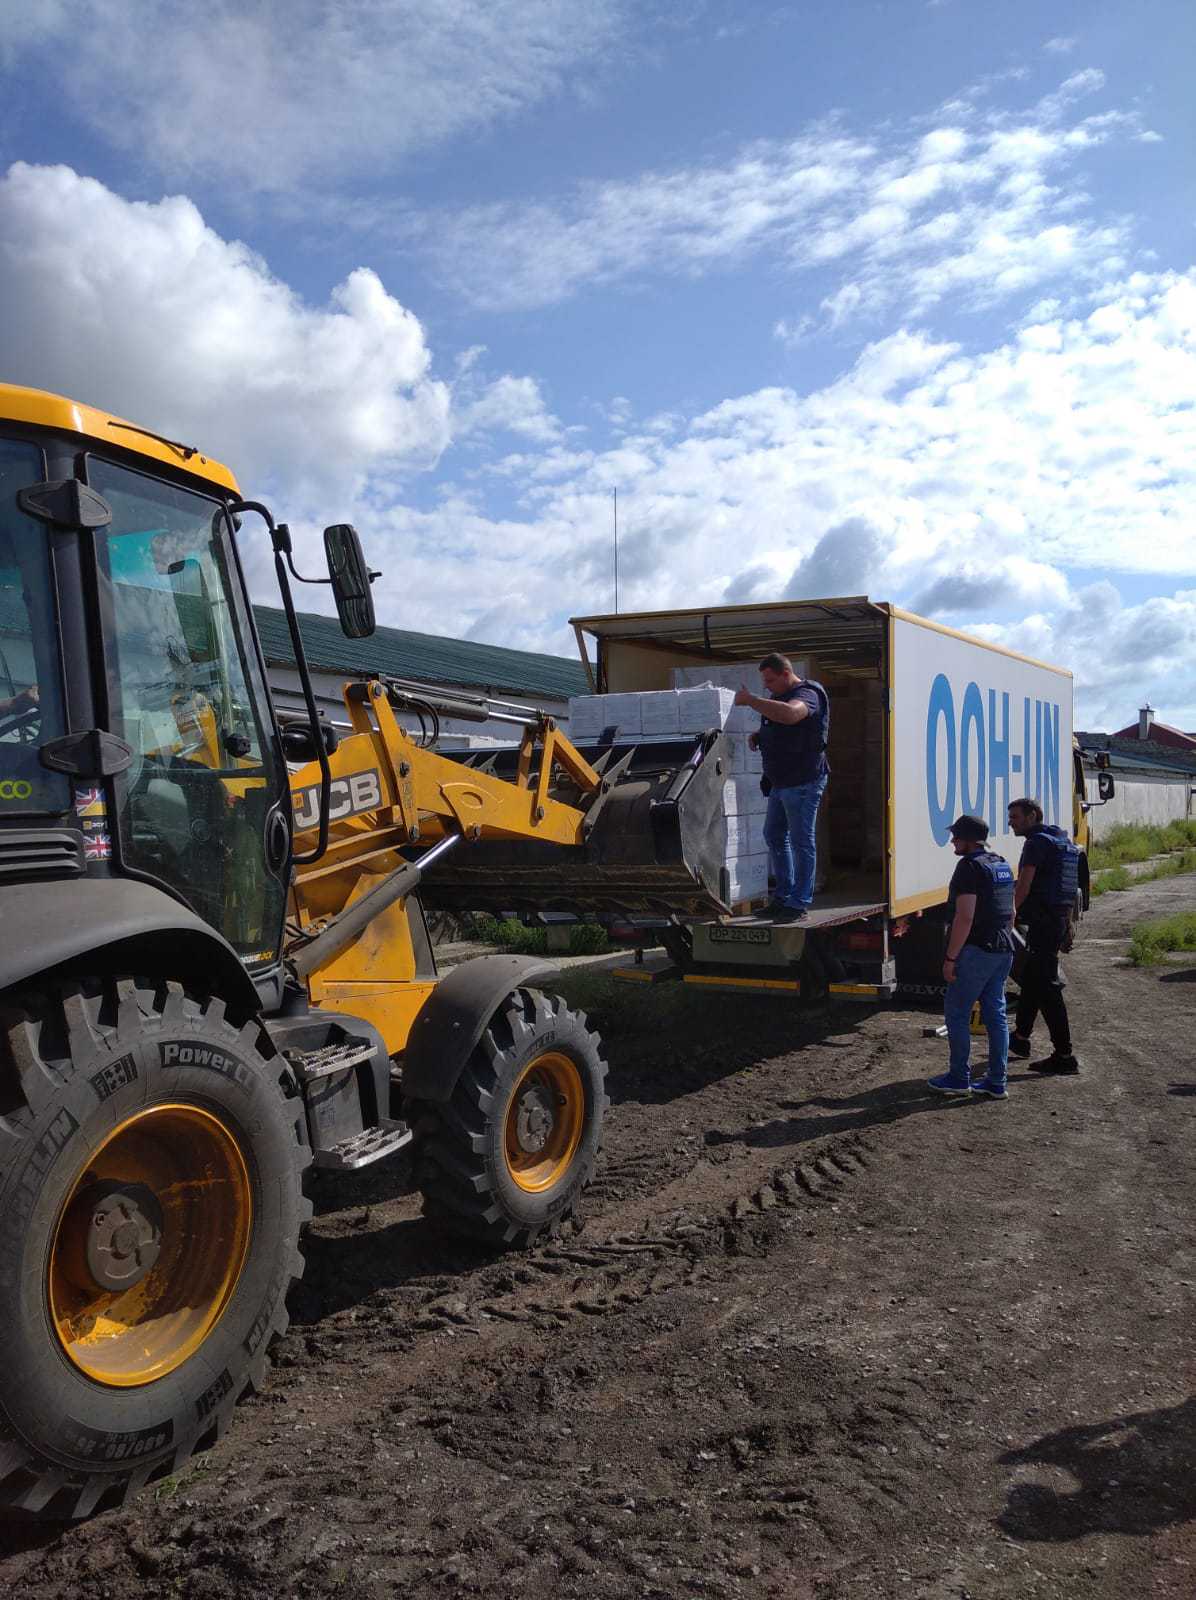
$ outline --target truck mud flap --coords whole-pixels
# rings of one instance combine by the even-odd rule
[[[426,908],[440,910],[492,912],[552,912],[586,916],[622,915],[699,918],[725,914],[728,908],[719,897],[726,842],[723,794],[729,755],[723,735],[717,731],[656,743],[587,744],[578,748],[590,763],[621,774],[598,806],[593,827],[584,844],[573,848],[530,841],[480,841],[435,865],[421,883],[420,896]],[[473,756],[499,778],[515,778],[516,749]],[[584,807],[585,801],[564,781],[550,790],[554,799]]]

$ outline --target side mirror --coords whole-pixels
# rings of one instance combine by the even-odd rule
[[[370,584],[372,577],[365,560],[358,534],[351,524],[339,524],[325,527],[324,541],[329,573],[342,630],[348,638],[366,638],[373,634],[376,624]]]
[[[1111,772],[1101,770],[1098,774],[1098,792],[1102,803],[1111,799],[1115,793],[1115,781]]]

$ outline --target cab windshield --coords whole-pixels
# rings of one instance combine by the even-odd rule
[[[274,959],[280,942],[284,887],[266,863],[269,815],[286,795],[264,715],[266,693],[247,636],[225,520],[218,501],[93,458],[87,479],[112,510],[111,524],[97,532],[97,553],[109,624],[105,628],[112,729],[132,747],[132,762],[117,790],[117,822],[123,863],[170,885],[250,963]]]
[[[26,441],[0,439],[0,822],[24,814],[62,814],[71,806],[69,779],[40,765],[40,745],[62,735],[64,728],[59,647],[46,526],[19,509],[16,493],[41,481],[44,475],[41,450]]]

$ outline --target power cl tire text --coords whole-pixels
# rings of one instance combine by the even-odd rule
[[[262,1377],[269,1344],[286,1327],[285,1293],[302,1270],[298,1233],[310,1209],[300,1189],[308,1152],[304,1116],[289,1070],[254,1020],[234,1026],[219,998],[190,999],[176,983],[154,987],[122,978],[28,995],[0,1018],[0,1299],[5,1309],[4,1359],[0,1364],[0,1512],[72,1518],[118,1503],[148,1480],[170,1472],[222,1431],[238,1399]]]

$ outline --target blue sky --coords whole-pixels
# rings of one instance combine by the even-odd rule
[[[898,601],[1074,668],[1080,726],[1121,726],[1147,696],[1165,719],[1196,729],[1196,271],[1193,266],[1196,16],[1187,0],[980,3],[976,0],[757,4],[536,0],[255,0],[187,8],[170,0],[0,0],[0,374],[116,410],[222,457],[309,540],[324,521],[355,519],[379,567],[379,615],[390,624],[568,653],[568,615],[610,608],[611,489],[619,489],[623,608],[852,591]],[[265,559],[251,563],[260,599],[272,598]]]

